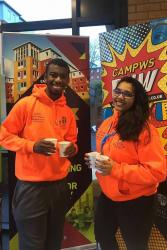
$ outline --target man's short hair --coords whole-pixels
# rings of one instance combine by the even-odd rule
[[[63,67],[67,69],[69,75],[70,71],[69,66],[67,62],[61,58],[54,58],[56,59],[51,59],[46,65],[45,73],[47,74],[49,66],[50,65],[52,64],[57,65],[61,67]]]

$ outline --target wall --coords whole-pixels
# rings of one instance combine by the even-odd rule
[[[167,0],[128,0],[128,21],[129,25],[133,24],[142,23],[148,22],[148,21],[161,18],[166,18],[167,16]]]

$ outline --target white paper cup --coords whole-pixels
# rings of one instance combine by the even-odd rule
[[[108,156],[99,154],[96,158],[97,160],[104,161],[108,160],[110,158]],[[97,172],[102,173],[102,171],[98,169],[96,169]]]
[[[110,158],[108,156],[99,154],[96,158],[97,160],[104,161],[108,160]]]
[[[45,138],[44,140],[51,142],[53,142],[55,144],[55,148],[57,144],[57,139],[55,138]]]
[[[94,168],[97,166],[95,164],[97,156],[100,155],[98,152],[95,151],[93,152],[88,153],[89,158],[90,162],[90,168]]]
[[[56,147],[57,143],[57,139],[55,138],[46,138],[43,140],[48,141],[54,143],[55,147]],[[52,155],[53,153],[48,152],[49,155]]]
[[[59,143],[58,141],[59,147],[59,151],[60,157],[68,157],[64,155],[65,149],[68,147],[71,142],[69,141],[60,141]]]

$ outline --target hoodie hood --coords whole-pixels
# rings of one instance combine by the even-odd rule
[[[45,90],[46,90],[47,85],[45,84],[35,84],[32,91],[32,96],[36,97],[36,99],[38,99],[42,102],[49,105],[55,103],[55,105],[63,106],[66,105],[66,99],[64,95],[62,94],[63,95],[59,98],[55,100],[53,100],[47,95]]]

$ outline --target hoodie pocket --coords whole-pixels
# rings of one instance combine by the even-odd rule
[[[129,195],[130,193],[129,184],[122,180],[121,179],[118,183],[118,189],[121,194],[125,195]]]

